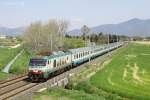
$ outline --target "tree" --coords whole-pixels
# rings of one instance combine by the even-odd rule
[[[64,41],[65,38],[64,38],[69,25],[68,21],[63,20],[58,23],[59,28],[58,33],[59,37],[58,35],[59,38],[58,43],[59,43],[58,46],[61,47],[65,46],[64,43],[65,39]]]
[[[24,36],[24,44],[25,48],[26,48],[30,51],[44,51],[42,50],[46,51],[51,50],[51,51],[55,50],[59,50],[57,49],[65,44],[64,43],[63,38],[65,33],[66,33],[68,27],[68,23],[69,22],[65,21],[49,20],[48,23],[44,24],[40,23],[42,22],[37,22],[30,25],[27,29]]]
[[[86,39],[87,34],[91,31],[90,30],[85,24],[81,29],[81,31],[83,34],[83,40],[87,40]]]
[[[42,32],[41,31],[42,27],[41,22],[37,22],[35,23],[30,25],[26,31],[23,39],[24,43],[24,47],[31,51],[34,50],[32,51],[36,50],[39,50],[40,46],[39,48],[41,39]]]

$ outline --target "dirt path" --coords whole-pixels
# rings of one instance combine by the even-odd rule
[[[16,58],[14,58],[6,65],[2,71],[2,72],[9,73],[9,71],[12,65],[16,60],[23,52],[25,50],[21,50],[15,57]]]
[[[150,41],[133,41],[133,43],[143,44],[148,45],[150,45]]]

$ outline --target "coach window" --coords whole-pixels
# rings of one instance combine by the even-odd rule
[[[54,60],[54,67],[56,67],[56,60]]]
[[[68,61],[68,57],[67,55],[67,59]]]

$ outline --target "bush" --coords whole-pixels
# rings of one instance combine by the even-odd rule
[[[75,86],[74,87],[75,90],[81,90],[87,92],[85,93],[89,93],[92,94],[97,92],[97,88],[93,87],[90,83],[86,81],[81,81],[83,82],[80,82]]]

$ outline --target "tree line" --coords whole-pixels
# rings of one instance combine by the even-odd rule
[[[24,48],[31,52],[48,51],[53,51],[61,49],[59,48],[64,48],[68,49],[70,48],[77,47],[79,43],[82,43],[83,46],[87,46],[88,44],[88,43],[103,44],[111,43],[116,42],[121,40],[125,40],[129,38],[125,36],[120,36],[108,34],[105,34],[101,32],[99,34],[93,33],[92,34],[90,28],[88,28],[85,24],[81,29],[82,35],[80,36],[72,36],[67,34],[67,30],[69,25],[68,21],[60,20],[50,20],[46,23],[38,22],[33,23],[29,26],[25,32],[24,37],[23,35],[23,40]],[[74,46],[73,46],[74,44],[72,43],[78,43]],[[86,41],[85,42],[85,44],[83,44],[83,41]],[[75,42],[75,41],[79,41],[80,42]],[[81,39],[83,40],[82,42],[81,40]],[[82,46],[80,45],[79,45],[80,47]],[[74,39],[71,39],[72,38]],[[69,39],[71,40],[68,40]]]

